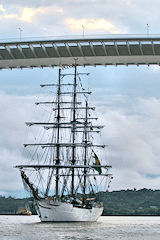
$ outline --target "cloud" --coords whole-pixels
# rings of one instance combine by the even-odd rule
[[[16,14],[5,14],[2,16],[0,16],[0,19],[4,19],[2,18],[7,19],[18,19],[18,15]]]
[[[22,150],[22,146],[24,139],[25,132],[24,123],[26,116],[27,111],[28,118],[31,113],[32,109],[31,102],[33,103],[32,97],[28,96],[29,97],[15,96],[10,95],[0,92],[0,99],[1,103],[0,108],[1,115],[0,122],[0,131],[1,133],[0,140],[0,186],[1,192],[6,193],[22,190],[23,188],[22,184],[20,180],[20,176],[17,170],[12,167],[21,162],[26,159],[25,158]]]
[[[3,19],[15,19],[30,23],[31,21],[32,23],[32,18],[37,14],[43,12],[43,9],[41,8],[36,9],[30,8],[23,8],[20,10],[19,8],[19,13],[7,13],[6,9],[5,11],[2,12],[5,13],[0,16],[1,21]],[[3,10],[3,5],[2,8]]]
[[[3,9],[5,8],[1,5],[0,6],[0,11],[3,13],[0,15],[0,19],[12,19],[19,20],[25,22],[30,23],[34,20],[32,19],[37,16],[42,14],[46,14],[52,10],[52,14],[57,13],[58,13],[62,14],[64,10],[63,9],[63,8],[58,7],[54,5],[51,7],[41,7],[35,8],[25,7],[23,8],[21,7],[7,11],[7,9]]]
[[[0,12],[6,12],[6,9],[4,9],[3,5],[0,5]]]
[[[1,0],[0,11],[3,15],[3,20],[5,20],[5,30],[3,30],[3,23],[1,15],[1,25],[0,23],[1,30],[11,32],[11,29],[14,24],[22,24],[27,23],[24,28],[32,34],[39,33],[51,34],[55,35],[72,34],[79,31],[80,35],[82,31],[82,23],[89,32],[95,34],[97,31],[103,34],[110,33],[146,33],[146,24],[148,23],[150,27],[150,33],[157,32],[158,26],[159,12],[158,12],[160,4],[158,0],[154,0],[154,4],[149,0],[147,2],[143,0],[139,1],[123,0],[119,1],[117,0],[109,1],[111,0],[87,1],[82,0],[78,1],[65,0],[59,1],[55,0],[54,3],[50,0],[29,1],[17,0],[12,1],[6,0]],[[30,23],[34,24],[33,30]],[[154,15],[150,13],[154,11]]]
[[[80,19],[69,18],[65,19],[65,22],[69,28],[76,30],[81,30],[83,25],[85,30],[105,30],[109,32],[110,33],[119,33],[120,31],[113,25],[111,21],[103,19],[104,18],[96,19],[86,19],[84,18]]]
[[[113,172],[114,176],[113,185],[111,183],[111,189],[132,188],[141,188],[145,187],[154,189],[159,187],[158,183],[160,178],[159,168],[160,168],[159,152],[160,146],[160,133],[159,129],[160,111],[160,99],[152,98],[134,98],[134,105],[123,105],[119,105],[120,96],[117,96],[117,102],[119,103],[113,102],[112,106],[99,106],[100,111],[98,115],[101,116],[101,123],[106,123],[106,127],[103,131],[103,142],[109,145],[108,151],[107,158],[109,162],[113,167]],[[116,95],[112,96],[107,97],[115,98],[116,100]],[[127,102],[127,98],[126,96],[124,98]],[[129,107],[130,108],[129,115],[128,112]],[[123,96],[121,96],[121,101],[123,98]],[[103,111],[103,115],[101,114]]]
[[[30,150],[25,150],[23,145],[29,138],[31,142],[35,141],[34,129],[29,129],[25,126],[25,122],[30,121],[39,121],[46,122],[46,114],[48,117],[48,112],[44,108],[35,110],[35,102],[37,98],[36,96],[24,96],[10,95],[0,91],[0,103],[1,101],[0,108],[1,115],[0,122],[0,155],[0,194],[4,193],[8,195],[7,193],[20,192],[20,194],[23,190],[21,179],[18,169],[15,169],[14,166],[18,164],[26,163],[27,159],[29,159],[30,154]],[[39,133],[36,128],[36,133],[40,134]],[[37,97],[39,98],[42,96],[40,95]],[[33,117],[33,112],[35,113]]]
[[[44,11],[40,8],[41,9],[37,8],[39,9],[25,8],[23,10],[22,8],[22,12],[21,15],[19,19],[26,22],[32,22],[32,18],[38,13],[40,13]]]
[[[108,102],[106,98],[97,103],[96,98],[92,104],[97,106],[97,114],[99,118],[99,123],[105,124],[106,126],[102,133],[102,139],[104,144],[109,144],[109,148],[107,150],[107,161],[113,166],[112,170],[114,177],[111,187],[112,190],[126,188],[159,188],[159,182],[160,176],[159,172],[160,164],[159,156],[160,152],[160,140],[159,122],[160,116],[160,99],[154,98],[135,98],[134,105],[123,104],[124,102],[128,102],[127,96],[119,95],[109,95],[108,99],[116,98],[109,106],[103,103]],[[17,170],[12,167],[19,163],[25,162],[28,157],[22,150],[23,149],[22,144],[24,141],[25,129],[24,122],[33,119],[33,108],[35,96],[21,96],[11,95],[0,92],[0,110],[1,114],[0,123],[0,130],[1,134],[0,143],[0,188],[3,193],[20,191],[23,187]],[[35,112],[35,119],[40,119],[45,114],[38,111],[39,112]],[[120,100],[122,104],[118,104]]]
[[[62,14],[64,12],[63,8],[60,8],[54,5],[51,7],[47,7],[31,8],[23,8],[22,11],[21,15],[19,19],[26,22],[32,22],[33,17],[37,15],[46,14],[48,14],[51,10],[52,12],[52,14],[58,13]]]
[[[55,10],[59,13],[64,13],[64,9],[62,8],[57,8],[57,10]]]
[[[85,13],[90,3],[82,1],[81,2],[61,1],[62,2],[55,1],[54,4],[50,1],[34,1],[34,3],[30,1],[25,2],[16,0],[13,4],[9,2],[2,3],[1,7],[3,11],[0,17],[0,23],[1,31],[3,31],[3,35],[8,30],[8,35],[17,35],[17,32],[11,30],[19,27],[19,26],[24,28],[23,35],[29,33],[30,35],[35,34],[58,35],[70,34],[74,34],[78,32],[78,30],[81,35],[82,23],[87,31],[89,31],[89,34],[97,32],[102,33],[118,33],[120,30],[126,33],[126,29],[118,23],[110,15],[106,20],[106,14],[109,15],[104,10],[102,11],[103,0],[98,4],[93,0],[92,3],[97,8],[102,10],[97,12],[92,9],[88,14],[87,19]],[[77,15],[79,16],[79,20],[77,19]],[[106,3],[103,8],[106,8]],[[76,22],[74,26],[74,19]],[[102,14],[99,15],[100,11]],[[4,26],[4,21],[5,23],[5,29]]]

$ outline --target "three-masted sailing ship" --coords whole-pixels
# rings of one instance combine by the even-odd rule
[[[103,211],[103,203],[96,200],[96,193],[106,187],[107,182],[110,182],[112,175],[108,173],[111,166],[106,164],[106,159],[101,160],[97,155],[97,151],[103,150],[106,146],[94,142],[93,135],[98,134],[103,126],[95,124],[97,118],[91,116],[91,112],[96,109],[88,104],[88,96],[92,93],[83,89],[81,78],[85,73],[78,73],[76,61],[72,66],[75,72],[66,74],[62,68],[59,68],[58,80],[57,83],[40,85],[43,87],[55,88],[56,92],[51,101],[36,102],[36,105],[51,106],[51,114],[49,120],[45,122],[26,122],[27,126],[31,127],[35,126],[43,128],[43,137],[37,142],[29,143],[25,143],[24,147],[29,149],[31,155],[29,164],[18,165],[24,185],[33,197],[36,210],[42,222],[43,221],[96,221],[101,215]],[[70,77],[69,82],[65,80],[67,76]]]

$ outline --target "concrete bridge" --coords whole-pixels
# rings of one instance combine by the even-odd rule
[[[130,36],[116,37],[102,37],[87,38],[86,36],[81,38],[59,39],[54,40],[14,41],[0,41],[0,69],[24,68],[45,67],[53,67],[63,65],[69,65],[73,64],[75,58],[78,58],[78,65],[82,66],[93,65],[93,66],[100,65],[140,65],[145,64],[147,65],[156,64],[160,65],[160,37],[154,36],[140,36],[134,37]]]

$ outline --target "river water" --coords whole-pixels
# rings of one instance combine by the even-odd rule
[[[0,240],[94,240],[105,240],[103,239],[112,240],[160,240],[160,217],[116,217],[108,216],[99,218],[98,222],[92,223],[41,223],[38,216],[5,216],[1,215],[0,218]]]

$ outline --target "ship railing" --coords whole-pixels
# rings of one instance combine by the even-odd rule
[[[97,201],[93,203],[93,207],[95,207],[99,208],[104,206],[104,203],[102,202]]]

